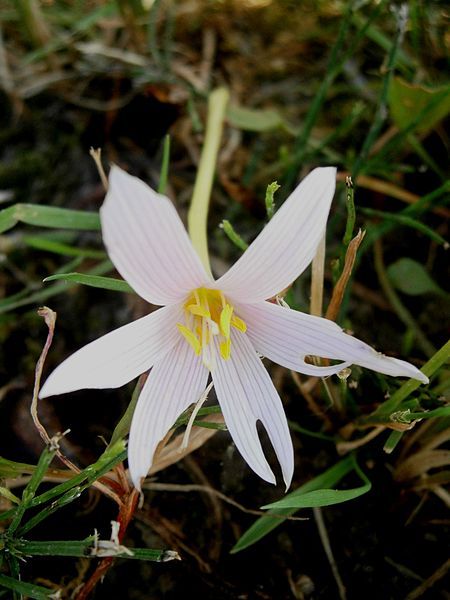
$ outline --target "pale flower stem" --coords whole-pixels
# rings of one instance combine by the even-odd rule
[[[315,255],[312,262],[311,290],[310,309],[310,314],[316,316],[322,316],[323,296],[324,273],[326,246],[326,230],[324,233],[320,241]],[[325,379],[322,379],[322,383],[331,404],[337,407],[339,411],[342,409],[340,401],[335,399],[330,387]],[[320,364],[318,361],[316,364]]]
[[[229,97],[229,91],[225,88],[218,88],[211,93],[208,102],[208,111],[205,138],[199,164],[190,207],[188,215],[188,229],[193,245],[199,256],[207,272],[211,272],[209,260],[207,236],[207,220],[210,197],[221,138],[225,113]]]
[[[323,294],[324,271],[326,244],[326,237],[324,232],[312,262],[311,296],[310,303],[310,315],[322,316]]]

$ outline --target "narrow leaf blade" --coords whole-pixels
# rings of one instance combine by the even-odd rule
[[[60,280],[76,283],[93,287],[115,291],[133,293],[134,291],[127,282],[117,279],[103,276],[91,275],[74,272],[72,273],[65,273],[52,275],[44,279],[44,282]]]

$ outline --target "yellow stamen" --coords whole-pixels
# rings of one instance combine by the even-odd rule
[[[201,350],[202,346],[200,341],[192,331],[185,326],[177,322],[177,326],[180,332],[193,349],[196,355],[200,355]]]
[[[231,326],[244,333],[247,328],[245,322],[234,314],[234,308],[227,300],[222,291],[204,288],[198,288],[191,293],[184,304],[185,317],[184,324],[178,323],[177,326],[180,332],[193,349],[197,355],[201,355],[204,364],[209,370],[214,370],[219,354],[222,359],[227,360],[231,355]]]
[[[233,311],[233,307],[228,304],[227,303],[220,313],[220,327],[221,333],[226,337],[224,338],[229,339],[230,335],[231,322],[232,318]]]
[[[229,338],[224,341],[220,343],[220,354],[222,358],[226,360],[230,358],[231,352],[231,338],[230,340]]]
[[[231,319],[231,325],[240,331],[244,333],[246,332],[247,328],[247,326],[245,322],[241,319],[235,315],[233,315]]]
[[[202,306],[197,304],[191,304],[187,306],[186,305],[186,310],[192,314],[198,316],[206,318],[211,318],[210,312]]]

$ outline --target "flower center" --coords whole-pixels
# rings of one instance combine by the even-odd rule
[[[222,291],[204,288],[198,288],[191,293],[184,304],[185,324],[177,323],[179,331],[191,346],[197,355],[202,355],[202,360],[207,369],[213,370],[215,363],[215,349],[214,338],[217,337],[221,357],[226,360],[230,358],[231,350],[231,326],[245,333],[247,327],[244,321],[234,314],[234,308],[227,300]]]

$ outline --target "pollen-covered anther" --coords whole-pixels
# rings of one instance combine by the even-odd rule
[[[215,367],[216,355],[214,339],[217,338],[220,357],[225,360],[229,359],[231,355],[231,327],[235,328],[242,332],[246,332],[246,325],[244,321],[234,314],[234,308],[228,301],[220,290],[216,290],[204,288],[198,288],[191,293],[184,304],[184,314],[185,324],[180,323],[176,324],[180,332],[193,349],[196,354],[201,356],[206,367],[211,370]]]

